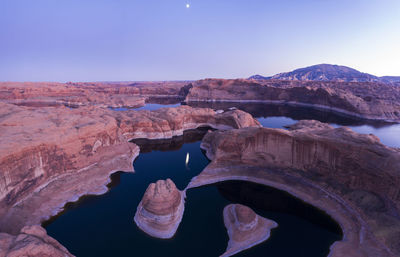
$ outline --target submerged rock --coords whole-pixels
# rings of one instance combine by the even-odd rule
[[[168,179],[166,180],[160,180],[155,183],[151,183],[148,187],[143,197],[142,201],[138,205],[134,220],[138,227],[146,233],[154,237],[166,239],[173,237],[181,221],[184,210],[184,194],[178,190],[172,180]]]
[[[279,226],[276,222],[262,217],[256,214],[253,210],[246,206],[238,204],[230,204],[224,208],[223,214],[225,227],[227,228],[229,239],[228,245],[225,253],[220,256],[225,257],[230,256],[263,242],[269,238],[271,229]]]

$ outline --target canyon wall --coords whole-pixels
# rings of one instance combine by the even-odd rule
[[[212,161],[201,174],[192,180],[188,188],[199,186],[226,180],[246,180],[271,186],[284,190],[301,199],[327,212],[340,224],[344,233],[343,241],[333,244],[330,256],[398,256],[400,252],[399,240],[400,236],[400,149],[389,148],[380,143],[378,138],[372,135],[363,135],[356,133],[345,127],[337,128],[315,121],[301,121],[288,131],[280,129],[258,128],[247,128],[223,132],[210,132],[203,138],[202,147],[207,150],[207,155]]]
[[[222,113],[217,113],[211,109],[182,106],[174,108],[164,108],[154,111],[125,111],[121,112],[109,110],[105,108],[87,107],[72,109],[61,107],[32,108],[0,103],[0,131],[2,138],[0,149],[0,231],[12,233],[17,233],[24,225],[35,225],[59,212],[67,201],[76,200],[82,195],[104,193],[107,189],[104,184],[109,180],[110,173],[120,170],[127,171],[132,171],[132,162],[139,152],[138,146],[127,141],[134,138],[169,138],[180,135],[186,130],[204,126],[207,127],[228,129],[249,126],[261,126],[251,115],[238,110]]]
[[[192,87],[186,97],[185,102],[189,103],[194,102],[210,101],[219,102],[229,101],[236,102],[258,102],[299,105],[308,106],[321,109],[327,109],[347,115],[368,119],[384,120],[396,122],[400,122],[400,88],[398,87],[379,83],[343,82],[290,81],[272,80],[263,81],[239,79],[234,80],[212,79],[206,79],[198,81],[192,83]]]

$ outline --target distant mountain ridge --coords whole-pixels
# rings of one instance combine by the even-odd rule
[[[286,72],[277,74],[271,77],[266,77],[259,75],[255,75],[250,77],[250,79],[261,80],[275,79],[284,80],[307,81],[328,81],[351,82],[379,82],[389,84],[400,83],[400,77],[392,76],[388,76],[378,77],[367,73],[363,73],[359,71],[349,67],[337,65],[327,64],[320,64],[311,66],[294,70],[290,72]]]

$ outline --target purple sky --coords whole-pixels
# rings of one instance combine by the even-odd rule
[[[0,81],[115,81],[138,80],[180,80],[213,77],[229,78],[246,77],[255,74],[269,75],[319,63],[328,63],[345,65],[376,75],[400,75],[400,1],[395,0],[235,0],[36,0],[0,0]],[[190,2],[190,8],[185,7]]]

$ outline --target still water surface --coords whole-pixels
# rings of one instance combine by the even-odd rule
[[[186,200],[184,217],[175,237],[169,240],[163,240],[152,238],[137,228],[133,220],[134,213],[148,184],[160,179],[171,178],[182,191],[193,176],[198,175],[209,162],[200,149],[200,140],[205,132],[193,131],[172,140],[146,141],[137,141],[143,151],[134,163],[135,173],[117,173],[113,175],[109,191],[105,195],[85,197],[77,203],[68,204],[64,213],[44,224],[49,235],[57,239],[75,255],[82,256],[218,256],[224,252],[228,239],[222,216],[223,208],[230,203],[243,203],[253,208],[258,214],[276,221],[280,226],[273,230],[270,240],[236,256],[304,256],[326,256],[332,243],[341,239],[341,231],[334,221],[322,212],[276,189],[245,182],[226,182],[199,188],[188,190]],[[185,164],[187,152],[189,155],[189,164]]]
[[[162,179],[171,178],[182,191],[193,177],[200,173],[209,162],[198,146],[205,131],[192,131],[171,140],[161,140],[153,141],[147,140],[135,141],[141,148],[141,153],[134,163],[135,173],[114,173],[107,193],[100,196],[86,196],[76,203],[71,203],[66,206],[66,211],[44,224],[50,236],[56,238],[74,254],[79,256],[218,256],[225,251],[228,239],[222,217],[222,210],[228,203],[243,203],[253,208],[257,213],[278,223],[279,227],[273,230],[269,240],[235,256],[269,256],[273,257],[306,256],[327,256],[331,244],[341,238],[341,231],[337,224],[322,212],[279,190],[246,182],[226,182],[189,190],[187,194],[184,217],[175,237],[169,240],[153,239],[138,229],[133,221],[136,208],[149,183]],[[210,107],[216,109],[226,109],[233,106],[248,112],[258,119],[264,127],[282,128],[302,119],[315,119],[336,126],[347,126],[360,133],[372,133],[379,137],[385,145],[400,147],[400,125],[372,122],[338,115],[334,113],[300,107],[270,105],[226,103],[220,104],[200,103],[195,107]],[[178,102],[167,105],[148,104],[140,109],[154,110],[159,108],[179,106]],[[185,164],[187,154],[189,154],[189,164]]]

